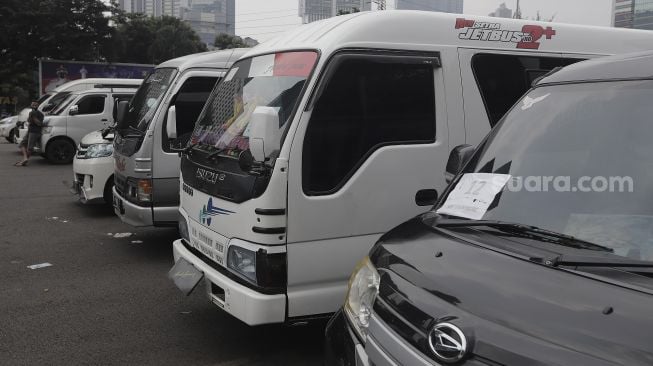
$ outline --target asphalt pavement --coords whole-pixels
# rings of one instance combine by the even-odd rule
[[[41,157],[33,157],[28,167],[13,167],[21,157],[15,145],[0,142],[0,365],[229,365],[322,365],[324,322],[292,327],[279,325],[250,327],[220,310],[210,303],[202,291],[196,291],[186,298],[166,276],[172,265],[172,241],[178,237],[176,229],[137,229],[122,223],[109,206],[86,206],[76,201],[69,191],[73,165],[53,166]],[[31,269],[27,266],[50,263],[48,267]]]

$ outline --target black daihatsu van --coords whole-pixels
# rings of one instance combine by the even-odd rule
[[[447,170],[455,179],[433,210],[411,220],[385,234],[352,274],[345,306],[328,323],[326,344],[328,364],[341,365],[653,365],[653,53],[589,60],[570,66],[544,77],[518,102],[476,150],[464,145],[453,150]]]

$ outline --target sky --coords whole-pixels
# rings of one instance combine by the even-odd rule
[[[243,37],[249,36],[261,42],[274,37],[282,32],[297,27],[302,23],[298,13],[299,0],[236,0],[236,34]],[[611,24],[612,0],[520,0],[520,5],[523,17],[534,18],[539,10],[542,18],[550,18],[555,15],[554,22],[607,26]],[[464,0],[463,13],[473,15],[487,15],[495,10],[504,1],[508,7],[514,10],[516,0]],[[388,8],[393,8],[395,0],[387,0]]]

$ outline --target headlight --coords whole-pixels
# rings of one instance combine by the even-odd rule
[[[378,273],[370,261],[368,257],[364,257],[356,266],[350,278],[349,283],[348,291],[344,308],[345,312],[349,319],[354,329],[360,338],[362,342],[365,342],[370,318],[372,311],[372,307],[379,289],[380,277]]]
[[[113,154],[113,144],[94,144],[89,146],[85,155],[86,158],[93,158],[108,157]]]
[[[257,283],[256,268],[256,252],[234,245],[230,245],[228,250],[227,263],[227,267],[233,271],[249,280],[255,284]]]
[[[182,239],[186,241],[188,243],[190,243],[190,239],[187,221],[185,217],[184,216],[180,214],[178,220],[178,229]]]

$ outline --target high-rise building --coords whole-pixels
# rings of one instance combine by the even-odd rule
[[[235,0],[118,0],[119,7],[127,12],[136,13],[143,13],[150,16],[173,16],[181,19],[188,23],[195,31],[203,42],[209,45],[213,44],[215,37],[218,33],[224,33],[235,35]]]
[[[302,17],[302,23],[308,23],[329,18],[344,13],[350,13],[360,11],[367,11],[371,10],[371,0],[299,0],[299,16]]]
[[[616,27],[632,28],[653,30],[653,0],[614,0],[613,25]]]
[[[463,13],[463,0],[396,0],[396,9],[414,10],[435,11],[439,12],[456,13]]]
[[[495,11],[489,14],[489,16],[494,17],[507,18],[511,18],[513,17],[513,13],[512,9],[507,8],[506,4],[502,3]]]

